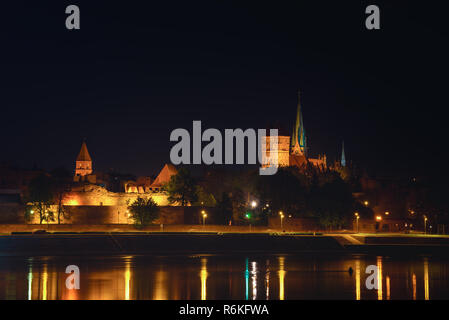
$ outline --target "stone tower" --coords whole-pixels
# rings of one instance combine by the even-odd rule
[[[81,148],[81,149],[76,160],[75,176],[79,176],[81,177],[92,174],[92,160],[89,154],[85,141],[83,141]]]
[[[271,158],[271,153],[277,153],[277,167],[285,167],[290,165],[289,161],[290,149],[290,136],[285,136],[281,135],[275,136],[268,136],[270,130],[267,130],[267,136],[263,138],[262,143],[265,144],[265,148],[266,148],[265,152],[262,152],[262,167],[265,168],[273,164]],[[271,148],[270,142],[275,147]]]

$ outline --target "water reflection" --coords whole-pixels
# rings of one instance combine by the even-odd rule
[[[356,267],[355,271],[356,287],[356,300],[360,300],[361,298],[361,281],[360,276],[361,278],[360,264],[360,260],[359,258],[355,261]]]
[[[378,256],[380,257],[377,257],[377,279],[378,285],[377,283],[378,288],[377,293],[378,291],[378,300],[382,300],[383,296],[382,283],[382,257]]]
[[[286,272],[284,268],[285,259],[286,258],[282,256],[278,258],[279,260],[279,272],[278,270],[279,278],[279,298],[280,300],[284,300],[284,285]]]
[[[125,263],[125,300],[130,300],[130,286],[131,274],[130,267],[131,263],[128,259]]]
[[[248,262],[248,258],[246,258],[245,261],[245,300],[248,300],[249,298],[249,273]]]
[[[390,300],[390,277],[388,276],[386,276],[386,299],[389,300]]]
[[[428,259],[426,256],[424,259],[424,284],[425,300],[429,300],[429,268]]]
[[[207,275],[208,277],[207,268],[207,260],[206,258],[202,258],[201,261],[201,269],[200,273],[201,281],[201,300],[206,300],[207,294]]]
[[[252,269],[251,273],[252,283],[252,290],[253,300],[256,300],[257,294],[257,264],[256,262],[252,262]]]
[[[48,275],[47,271],[48,265],[45,263],[43,266],[43,273],[41,278],[42,280],[42,300],[47,300],[47,296],[48,280]]]
[[[28,277],[27,275],[28,281],[28,300],[32,300],[32,290],[33,272],[32,266],[30,263],[28,270]]]
[[[266,269],[265,278],[266,296],[266,300],[269,300],[269,296],[270,280],[270,275],[269,260],[266,260]]]
[[[416,300],[416,276],[413,272],[412,279],[413,300]]]
[[[167,284],[166,285],[168,273],[161,268],[161,269],[156,271],[155,276],[153,300],[166,300],[170,297],[168,297]]]
[[[120,299],[124,300],[141,299],[165,300],[170,299],[281,299],[387,299],[430,299],[430,290],[432,290],[432,299],[449,299],[449,263],[431,258],[408,260],[393,259],[389,257],[349,256],[333,256],[329,257],[298,255],[282,255],[278,256],[261,254],[253,256],[229,256],[224,255],[198,256],[155,257],[120,257],[82,258],[78,257],[16,258],[0,258],[0,299],[17,299],[40,300],[65,299],[69,300],[86,299]],[[65,267],[71,264],[78,265],[81,273],[80,290],[70,290],[65,287]],[[376,263],[378,275],[378,290],[367,290],[365,283],[368,276],[365,272],[366,266]],[[346,272],[350,266],[354,270],[354,274]],[[430,276],[434,280],[430,289]]]

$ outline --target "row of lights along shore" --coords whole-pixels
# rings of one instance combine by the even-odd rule
[[[358,212],[355,212],[356,222],[356,226],[357,234],[359,231],[359,221],[360,217]],[[424,234],[428,233],[427,232],[427,223],[428,219],[426,215],[423,215],[424,223]],[[381,215],[377,215],[375,218],[376,221],[379,222],[383,219]],[[369,202],[368,201],[364,201],[363,203],[367,208],[369,204]],[[389,216],[390,214],[390,212],[389,211],[385,211],[385,216]],[[415,213],[413,210],[409,210],[412,215]],[[414,225],[410,224],[410,228],[411,227]],[[406,222],[405,227],[407,227],[407,223]],[[431,225],[430,228],[432,227]]]

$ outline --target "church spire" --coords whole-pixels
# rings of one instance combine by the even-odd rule
[[[85,140],[84,139],[80,150],[80,151],[76,160],[77,161],[92,161],[92,160],[89,154]]]
[[[82,176],[91,175],[92,173],[92,160],[87,149],[87,146],[85,140],[84,140],[81,147],[80,151],[76,159],[75,176]]]
[[[303,118],[301,109],[300,98],[300,91],[298,91],[298,101],[296,119],[294,130],[291,141],[292,153],[297,154],[305,154],[307,146],[306,139],[305,129],[303,123]]]
[[[344,148],[344,141],[343,139],[342,146],[341,162],[341,166],[345,167],[346,165],[345,153]]]

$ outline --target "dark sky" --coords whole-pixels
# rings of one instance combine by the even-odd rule
[[[279,121],[291,131],[295,118],[297,90],[301,89],[304,120],[311,154],[326,153],[331,161],[338,156],[344,138],[347,159],[362,167],[381,172],[408,172],[412,174],[445,168],[447,164],[447,122],[445,112],[448,106],[448,31],[444,30],[447,12],[435,1],[319,1],[178,1],[95,1],[33,1],[2,5],[0,24],[1,160],[27,167],[36,164],[45,168],[63,166],[72,169],[83,138],[87,139],[88,148],[94,161],[94,169],[103,170],[110,168],[141,175],[154,174],[169,160],[169,133],[176,128],[191,128],[193,120],[202,120],[204,128],[265,128],[270,122]],[[81,12],[81,30],[71,32],[65,28],[65,6],[77,3]],[[378,4],[381,11],[381,30],[369,31],[365,28],[365,7],[370,4]]]

